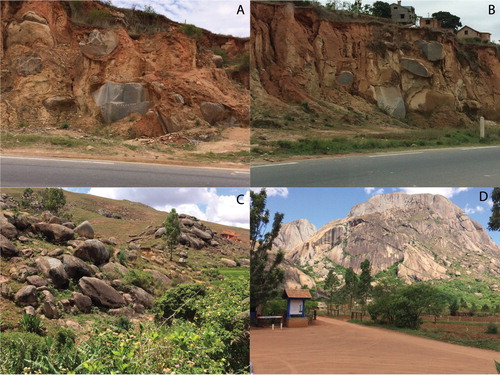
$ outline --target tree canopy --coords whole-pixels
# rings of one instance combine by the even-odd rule
[[[392,17],[391,12],[390,4],[386,2],[380,1],[376,1],[375,3],[374,1],[371,11],[373,16],[390,19]]]
[[[491,196],[492,196],[493,205],[492,210],[492,214],[490,217],[488,225],[488,229],[491,230],[496,231],[500,231],[500,189],[499,187],[495,187],[492,192]]]
[[[175,247],[178,243],[181,232],[179,220],[176,210],[173,207],[169,214],[168,214],[164,223],[165,231],[166,229],[165,235],[167,246],[170,252],[170,262],[173,258],[173,251]]]
[[[432,13],[432,17],[442,22],[441,23],[442,28],[446,28],[451,29],[455,31],[457,31],[462,25],[460,21],[460,17],[454,15],[448,12],[443,11]]]
[[[250,192],[251,199],[250,218],[250,234],[251,246],[250,259],[251,263],[250,272],[250,299],[251,311],[255,311],[267,301],[275,297],[279,294],[278,287],[283,281],[284,277],[284,271],[278,267],[284,258],[284,253],[280,250],[270,258],[270,251],[273,245],[273,242],[279,233],[284,215],[281,213],[275,213],[271,231],[264,233],[270,219],[270,214],[269,210],[265,208],[267,195],[264,188],[258,193]]]

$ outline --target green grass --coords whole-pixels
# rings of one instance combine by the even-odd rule
[[[408,149],[468,146],[491,144],[496,144],[500,143],[500,129],[490,129],[485,138],[480,140],[477,129],[455,130],[427,129],[406,133],[391,133],[375,135],[357,135],[352,138],[344,137],[318,138],[303,138],[296,141],[286,140],[280,140],[270,143],[270,147],[275,155],[285,156],[300,155],[329,155],[353,153]],[[266,149],[254,147],[251,152],[262,153]]]
[[[449,334],[445,332],[441,332],[433,330],[428,330],[424,328],[417,330],[399,328],[389,325],[383,325],[370,322],[353,319],[348,321],[351,323],[374,327],[384,328],[412,335],[436,340],[464,346],[468,346],[499,351],[500,351],[500,343],[496,343],[486,339],[471,340],[449,336]]]

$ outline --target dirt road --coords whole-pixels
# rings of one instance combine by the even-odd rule
[[[423,373],[431,374],[446,373],[450,374],[469,373],[496,373],[493,360],[500,361],[500,352],[450,344],[413,336],[384,329],[357,325],[327,318],[318,318],[314,325],[304,328],[284,328],[283,330],[266,328],[251,330],[251,359],[255,374],[293,373]]]

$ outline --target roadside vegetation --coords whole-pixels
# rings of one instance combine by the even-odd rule
[[[40,322],[29,315],[24,315],[17,328],[9,329],[2,328],[0,354],[0,372],[5,373],[194,373],[248,373],[249,343],[247,324],[248,282],[248,276],[223,282],[218,286],[203,286],[199,284],[183,284],[167,291],[154,307],[156,322],[132,322],[126,317],[115,318],[114,324],[104,324],[94,327],[92,334],[86,338],[77,337],[71,329],[59,328],[53,333],[47,334]]]
[[[263,157],[267,156],[287,158],[296,155],[332,155],[354,153],[363,153],[383,151],[390,151],[409,150],[427,148],[439,148],[465,146],[475,146],[495,144],[500,144],[500,128],[490,128],[486,133],[485,138],[479,139],[479,129],[463,129],[459,130],[441,129],[430,129],[414,130],[406,132],[399,132],[379,134],[359,134],[348,137],[344,136],[330,137],[316,137],[300,138],[296,140],[286,140],[264,141],[255,139],[250,143],[259,144],[251,149],[254,157]]]

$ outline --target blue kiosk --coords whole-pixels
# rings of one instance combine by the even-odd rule
[[[282,296],[283,299],[287,299],[287,309],[285,317],[285,327],[308,327],[308,319],[306,316],[306,310],[305,305],[306,301],[312,298],[309,289],[284,289]]]

